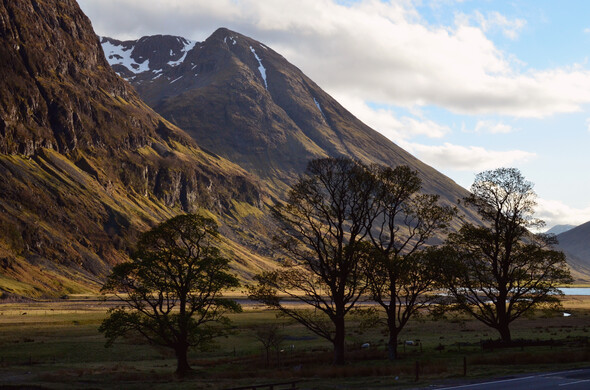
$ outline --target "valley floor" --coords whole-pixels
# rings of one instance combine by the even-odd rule
[[[412,388],[468,382],[494,376],[509,376],[532,372],[563,370],[590,366],[590,297],[568,296],[562,302],[569,317],[562,313],[542,314],[517,321],[512,327],[514,339],[540,340],[543,345],[491,350],[482,348],[481,341],[498,338],[495,332],[466,317],[455,317],[436,321],[427,317],[411,322],[402,334],[403,340],[412,341],[399,346],[401,358],[394,362],[387,362],[384,344],[387,337],[383,329],[376,327],[364,329],[352,320],[349,324],[347,364],[343,367],[331,366],[331,346],[302,327],[252,303],[245,303],[243,313],[233,315],[234,331],[230,337],[221,339],[210,350],[193,352],[190,357],[195,374],[181,382],[173,376],[175,361],[172,352],[142,344],[140,340],[125,339],[110,348],[104,348],[104,338],[97,330],[106,313],[108,305],[95,297],[78,296],[51,302],[17,302],[0,304],[0,388],[75,389],[106,389],[111,388],[144,389],[148,382],[151,388],[166,389],[226,389],[235,387],[296,381],[299,389],[357,389]],[[269,322],[279,322],[284,340],[279,351],[271,351],[268,357],[254,334],[258,328]],[[371,344],[368,348],[360,348],[365,343]]]

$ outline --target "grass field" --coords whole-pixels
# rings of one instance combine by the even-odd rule
[[[104,347],[104,337],[96,331],[106,312],[105,304],[91,297],[78,296],[70,299],[53,302],[0,303],[0,388],[34,386],[53,389],[102,389],[112,388],[145,389],[148,383],[150,388],[167,389],[223,389],[240,386],[298,380],[300,388],[320,389],[341,388],[359,389],[399,387],[406,388],[425,386],[446,381],[464,381],[464,362],[467,363],[467,379],[546,370],[556,370],[590,366],[590,297],[565,297],[563,304],[570,316],[566,317],[561,313],[542,314],[516,321],[512,327],[513,339],[554,340],[553,345],[483,351],[480,341],[498,338],[494,331],[466,317],[456,317],[435,321],[427,317],[410,323],[402,334],[402,340],[412,340],[414,345],[400,345],[401,359],[393,363],[386,360],[385,342],[388,335],[380,328],[361,330],[353,323],[349,323],[347,364],[343,367],[331,366],[331,345],[300,326],[256,305],[247,304],[243,313],[232,315],[234,333],[227,338],[219,339],[214,347],[207,351],[194,351],[189,358],[196,374],[181,382],[174,377],[175,359],[171,351],[146,345],[139,340],[122,340],[109,349]],[[281,346],[282,351],[272,353],[268,364],[262,345],[255,337],[255,330],[270,322],[278,322],[285,340]],[[370,348],[360,348],[363,343],[370,343]],[[419,378],[416,382],[416,365]]]

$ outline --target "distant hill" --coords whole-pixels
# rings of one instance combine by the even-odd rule
[[[559,243],[559,247],[566,254],[569,264],[573,271],[575,271],[578,279],[590,282],[590,221],[558,235],[557,236]]]
[[[576,227],[575,225],[571,225],[565,224],[563,225],[556,225],[554,226],[550,229],[545,232],[547,234],[551,234],[558,235],[565,232],[570,230]]]

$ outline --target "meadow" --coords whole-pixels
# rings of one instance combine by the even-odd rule
[[[108,304],[93,296],[73,296],[49,302],[5,302],[0,304],[0,388],[94,389],[113,388],[144,389],[149,382],[149,388],[166,389],[219,389],[293,381],[302,389],[348,388],[352,389],[409,388],[476,380],[484,377],[514,375],[522,373],[590,366],[590,297],[572,296],[563,298],[564,309],[570,316],[559,313],[540,313],[516,321],[512,327],[513,339],[524,339],[536,342],[513,348],[482,348],[482,341],[497,339],[496,332],[467,317],[455,316],[436,320],[426,316],[411,322],[402,334],[403,341],[399,348],[401,358],[394,362],[387,361],[385,346],[387,334],[381,327],[360,328],[353,320],[348,325],[347,364],[339,368],[332,365],[331,345],[295,323],[251,302],[245,302],[243,313],[232,315],[233,331],[229,337],[220,339],[207,351],[192,351],[190,361],[195,373],[183,381],[174,378],[175,360],[171,351],[146,345],[142,340],[124,339],[109,348],[104,348],[105,338],[96,330],[107,313]],[[279,350],[272,350],[268,357],[256,334],[264,325],[277,322],[283,340]]]

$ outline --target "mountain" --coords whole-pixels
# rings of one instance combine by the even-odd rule
[[[563,225],[556,225],[554,226],[550,229],[545,232],[547,234],[553,234],[558,235],[565,232],[575,228],[575,225],[570,225],[567,224]]]
[[[128,258],[129,250],[139,233],[159,221],[182,212],[205,210],[220,221],[227,249],[241,256],[234,268],[244,274],[266,267],[263,259],[250,249],[257,242],[244,233],[251,215],[258,215],[268,198],[255,178],[239,166],[201,148],[193,138],[149,108],[129,84],[120,78],[110,67],[89,21],[74,0],[0,0],[0,167],[0,291],[31,296],[50,295],[97,290],[112,265]]]
[[[559,243],[558,247],[566,254],[568,263],[573,271],[575,272],[574,276],[578,279],[586,282],[590,282],[590,222],[588,222],[563,233],[556,235]]]
[[[445,202],[455,204],[460,199],[468,195],[467,191],[431,167],[423,163],[356,118],[297,68],[269,47],[255,40],[221,27],[203,42],[193,42],[181,37],[157,35],[124,42],[105,37],[100,38],[106,57],[116,71],[133,85],[144,100],[166,119],[182,128],[206,149],[237,164],[260,179],[266,191],[279,198],[311,159],[328,156],[348,156],[369,163],[377,163],[392,166],[405,164],[420,172],[425,192],[439,194]],[[461,208],[467,219],[476,220],[472,210]]]
[[[281,198],[312,157],[349,156],[370,163],[391,165],[406,164],[419,172],[426,192],[439,194],[444,202],[454,204],[469,193],[451,180],[425,164],[358,120],[292,64],[264,44],[222,28],[203,42],[192,42],[181,37],[159,36],[124,42],[96,36],[89,21],[74,0],[0,0],[0,249],[0,293],[41,296],[97,291],[112,265],[127,259],[138,234],[164,219],[180,213],[201,211],[219,221],[225,255],[233,257],[232,268],[244,279],[276,265],[270,239],[275,232],[268,208]],[[461,208],[467,219],[477,220],[470,209]]]

